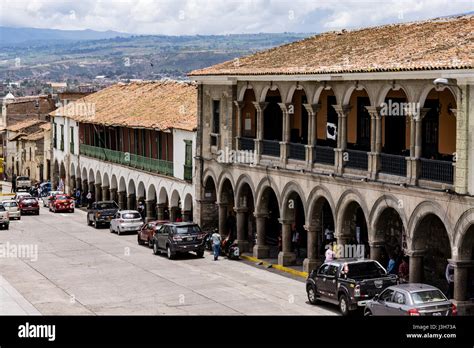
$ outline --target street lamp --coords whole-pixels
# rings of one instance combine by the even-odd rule
[[[456,84],[449,83],[449,80],[446,78],[435,78],[437,79],[433,80],[433,84],[437,87],[453,86],[459,89],[460,93],[460,100],[462,104],[462,99],[463,93],[462,89]]]

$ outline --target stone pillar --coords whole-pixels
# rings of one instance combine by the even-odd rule
[[[117,192],[117,188],[110,188],[109,190],[109,194],[110,200],[116,202],[118,201]]]
[[[182,214],[182,218],[184,222],[189,222],[193,220],[192,217],[192,211],[190,210],[183,210]]]
[[[311,169],[313,164],[314,159],[313,156],[314,152],[314,148],[317,143],[317,114],[320,109],[320,104],[303,104],[308,113],[308,118],[309,122],[308,127],[308,143],[306,146],[306,158],[308,169]]]
[[[126,193],[125,191],[122,191],[118,192],[118,201],[119,209],[122,210],[126,210],[127,208],[127,200]]]
[[[420,171],[420,159],[422,156],[422,121],[424,117],[430,109],[428,108],[421,108],[419,113],[415,113],[411,112],[410,117],[411,118],[410,123],[411,127],[410,132],[410,140],[415,142],[410,144],[410,151],[411,163],[409,171],[410,171],[410,175],[409,180],[410,184],[415,185],[417,184]]]
[[[313,270],[317,268],[321,263],[317,258],[319,246],[318,245],[318,232],[321,232],[321,228],[319,224],[317,225],[304,226],[307,232],[307,258],[304,259],[303,264],[303,271],[309,273]]]
[[[136,195],[133,193],[132,193],[128,195],[127,200],[127,209],[130,210],[135,210],[136,208]]]
[[[246,215],[248,208],[246,207],[240,207],[238,208],[234,208],[234,209],[236,213],[237,243],[239,248],[241,252],[247,251],[249,247],[249,244],[245,237],[245,230],[247,222]]]
[[[156,220],[156,212],[155,208],[156,204],[155,205],[155,200],[148,200],[145,202],[146,210],[146,219],[145,221],[147,222]]]
[[[344,163],[344,154],[347,148],[347,117],[350,110],[350,106],[346,105],[345,106],[341,105],[333,105],[333,107],[336,111],[338,115],[338,127],[336,157],[336,173],[341,174],[343,173]]]
[[[291,225],[292,221],[281,219],[278,220],[282,225],[282,251],[279,252],[278,257],[278,264],[284,266],[293,265],[296,260],[296,255],[294,251],[292,251],[292,242]]]
[[[171,222],[175,222],[177,217],[177,212],[179,208],[176,206],[172,207],[169,207],[170,215],[170,220]]]
[[[423,259],[424,251],[412,251],[408,253],[409,257],[409,282],[412,283],[421,283],[423,280]]]
[[[472,116],[472,100],[473,88],[472,84],[460,84],[458,79],[459,88],[456,98],[456,109],[451,109],[456,118],[456,157],[454,179],[455,192],[462,195],[468,193],[468,176],[472,169],[468,169],[472,163],[472,159],[470,159],[470,153],[472,153],[472,135],[472,121],[468,119],[471,113]]]
[[[468,283],[468,279],[470,268],[474,266],[474,261],[468,260],[448,260],[450,264],[454,265],[454,301],[459,302],[468,301],[468,289],[469,285]]]
[[[370,248],[370,259],[378,261],[380,263],[382,263],[382,257],[383,253],[384,245],[383,243],[374,242],[369,244]]]
[[[375,180],[380,169],[380,155],[382,148],[382,121],[379,107],[367,106],[366,108],[369,113],[371,117],[371,137],[370,139],[371,147],[369,155],[369,173],[369,177]]]
[[[242,136],[242,110],[244,106],[245,105],[243,101],[239,101],[235,100],[234,103],[236,107],[237,120],[236,121],[236,138],[235,149],[238,150],[240,149],[240,139]]]
[[[98,202],[96,201],[101,201],[102,195],[102,189],[101,184],[95,184],[95,201]]]
[[[256,131],[255,148],[256,156],[255,160],[255,164],[259,164],[262,152],[263,130],[263,120],[264,116],[263,114],[265,109],[268,104],[269,103],[261,102],[253,102],[253,104],[256,110]]]
[[[76,188],[76,180],[75,175],[73,175],[70,177],[69,184],[69,193],[72,194],[73,194],[73,189]]]
[[[109,186],[102,186],[102,200],[107,201],[110,199],[109,194]]]
[[[165,203],[161,203],[157,205],[157,220],[165,220],[165,209],[166,205]]]
[[[227,204],[223,203],[219,203],[218,206],[219,206],[218,215],[218,222],[219,234],[224,237],[226,237],[228,233],[226,229],[227,213]]]
[[[83,191],[83,187],[82,185],[81,178],[76,178],[76,185],[75,185],[77,189],[81,189],[81,191]]]
[[[266,233],[265,229],[266,219],[269,215],[266,213],[253,213],[256,219],[256,223],[257,243],[253,249],[253,256],[259,259],[268,258],[269,254],[269,248],[266,244]]]
[[[290,125],[290,115],[288,109],[289,104],[283,103],[278,103],[282,112],[282,123],[283,121],[282,130],[282,140],[280,143],[280,161],[283,169],[287,163],[289,157],[290,135],[291,126]]]

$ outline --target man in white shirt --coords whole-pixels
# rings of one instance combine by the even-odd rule
[[[214,255],[214,261],[217,261],[218,259],[219,253],[220,255],[221,238],[220,234],[216,231],[211,235],[213,249]]]

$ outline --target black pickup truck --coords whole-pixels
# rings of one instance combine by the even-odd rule
[[[385,269],[376,261],[367,259],[339,259],[324,263],[316,270],[312,271],[306,281],[306,288],[308,299],[311,304],[315,304],[320,301],[338,304],[340,310],[343,315],[348,315],[350,311],[356,310],[360,306],[365,306],[366,302],[382,291],[387,287],[398,283],[398,277],[395,275],[389,275]]]
[[[101,225],[108,225],[113,218],[119,209],[118,205],[113,201],[100,201],[98,202],[94,202],[91,207],[87,212],[87,223],[89,226],[94,225],[95,228],[97,228]]]

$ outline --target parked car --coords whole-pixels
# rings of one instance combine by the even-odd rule
[[[3,229],[9,229],[9,213],[3,205],[4,204],[0,204],[0,227]]]
[[[30,197],[22,197],[19,201],[18,206],[19,204],[19,209],[22,215],[26,213],[34,214],[35,215],[39,215],[39,204],[37,199],[33,197],[29,196]]]
[[[117,232],[118,235],[125,232],[138,232],[141,228],[143,224],[143,221],[139,212],[134,210],[123,210],[117,212],[113,218],[110,223],[110,232]]]
[[[166,251],[168,258],[172,259],[180,252],[196,252],[198,257],[203,257],[205,248],[204,239],[206,235],[197,224],[186,222],[178,222],[174,223],[167,223],[160,229],[155,234],[153,238],[153,250],[155,255],[161,254],[161,251]]]
[[[308,299],[311,304],[315,304],[320,300],[326,302],[338,304],[340,310],[343,315],[348,315],[350,311],[354,310],[365,305],[369,300],[389,286],[394,285],[398,283],[398,276],[387,274],[387,272],[377,261],[365,259],[336,259],[336,260],[323,263],[318,269],[311,272],[306,282],[306,288]]]
[[[153,246],[153,237],[156,232],[165,224],[169,222],[170,221],[164,220],[158,220],[156,221],[152,221],[145,224],[144,224],[140,230],[137,235],[137,240],[139,245],[147,244],[151,249]]]
[[[406,283],[388,287],[383,291],[367,303],[364,311],[364,315],[369,316],[373,315],[392,316],[453,316],[457,315],[457,308],[452,302],[448,300],[441,290],[431,285],[415,283]]]
[[[41,198],[43,205],[43,207],[48,207],[48,209],[50,205],[50,201],[54,198],[55,195],[60,194],[64,194],[64,192],[60,191],[51,191],[47,194],[46,194],[43,196]]]
[[[87,224],[90,226],[94,225],[95,228],[97,228],[101,225],[105,225],[110,224],[111,219],[112,220],[119,209],[118,205],[113,201],[101,201],[92,203],[91,208],[87,212]]]
[[[19,203],[19,202],[22,198],[29,197],[33,197],[27,192],[17,192],[14,197],[13,199],[18,203]]]
[[[74,213],[75,202],[73,198],[71,196],[63,194],[57,194],[53,196],[52,200],[50,200],[49,211],[51,211],[55,213],[59,211],[68,211],[72,213]]]
[[[19,209],[18,203],[14,200],[6,200],[2,202],[2,204],[9,213],[9,216],[10,220],[13,219],[21,220],[21,213]]]
[[[24,190],[28,192],[32,185],[31,180],[26,176],[18,176],[16,179],[16,191]]]

